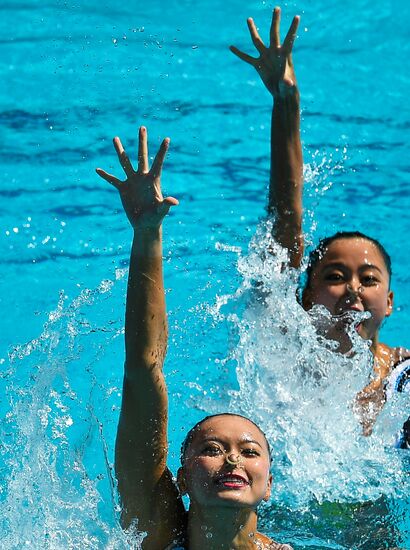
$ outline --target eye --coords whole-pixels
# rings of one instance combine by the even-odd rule
[[[343,282],[344,278],[343,274],[339,272],[330,272],[325,275],[325,281],[334,282]]]
[[[372,286],[376,285],[380,282],[378,277],[377,277],[373,274],[367,274],[361,277],[361,284],[363,284],[365,286]]]
[[[213,444],[207,444],[202,448],[201,453],[202,455],[211,456],[216,456],[222,453],[223,452],[221,448],[217,445]]]
[[[253,448],[244,448],[243,450],[242,448],[241,454],[247,457],[258,457],[260,456],[260,452],[257,449]]]

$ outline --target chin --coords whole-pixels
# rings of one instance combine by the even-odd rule
[[[225,492],[219,494],[214,498],[212,499],[212,503],[217,506],[240,509],[256,509],[261,500],[258,500],[255,504],[254,500],[250,501],[249,497],[250,496],[246,497],[238,492],[231,491],[227,492],[223,491]]]

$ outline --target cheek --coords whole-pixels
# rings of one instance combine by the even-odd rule
[[[363,294],[363,299],[368,305],[370,310],[372,310],[379,315],[384,317],[388,306],[388,293],[383,289],[376,287],[374,287]]]
[[[197,458],[189,464],[187,468],[187,472],[186,477],[188,486],[194,484],[205,484],[218,470],[220,466],[218,461],[213,458],[207,457],[200,457],[202,458]]]
[[[254,480],[259,480],[265,483],[267,482],[270,476],[270,463],[263,459],[254,462],[253,464],[249,466],[249,470]]]

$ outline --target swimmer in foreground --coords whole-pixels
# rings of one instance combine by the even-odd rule
[[[183,443],[177,485],[167,465],[168,442],[167,438],[168,398],[163,369],[168,339],[162,267],[162,220],[172,206],[179,203],[174,197],[163,198],[160,182],[162,168],[170,139],[164,139],[150,169],[148,161],[147,130],[141,126],[139,133],[138,167],[135,171],[118,137],[114,139],[114,146],[126,177],[125,182],[99,168],[98,174],[117,189],[134,234],[131,253],[126,307],[125,336],[126,357],[121,411],[117,433],[115,467],[122,508],[122,523],[125,528],[135,527],[147,533],[142,545],[145,550],[213,550],[250,549],[291,550],[290,546],[279,544],[257,532],[257,507],[263,501],[269,499],[271,490],[270,457],[269,445],[262,431],[250,420],[238,415],[225,414],[207,417],[191,429]],[[190,498],[190,507],[186,512],[181,498],[186,493]]]
[[[381,244],[373,238],[358,232],[341,232],[321,240],[309,257],[307,271],[307,281],[302,293],[301,301],[304,309],[309,310],[315,305],[323,305],[331,314],[334,321],[330,327],[326,327],[326,337],[339,343],[338,352],[345,354],[351,352],[352,344],[346,329],[351,312],[368,312],[370,316],[356,325],[356,330],[363,339],[370,341],[370,348],[374,358],[372,381],[357,395],[356,406],[365,435],[369,435],[376,418],[386,401],[386,386],[390,386],[389,379],[394,371],[407,372],[410,367],[410,352],[401,347],[389,347],[379,341],[379,331],[383,322],[393,312],[393,293],[390,286],[391,272],[390,258]],[[268,206],[268,213],[274,217],[273,237],[280,245],[288,250],[290,267],[300,268],[303,257],[304,245],[302,225],[303,158],[300,137],[300,100],[292,57],[292,50],[300,18],[296,15],[282,44],[280,40],[280,10],[277,6],[273,12],[269,46],[265,46],[259,35],[253,19],[247,21],[252,41],[260,56],[254,58],[231,45],[230,50],[241,59],[255,68],[273,98],[273,106],[271,132],[271,167]]]

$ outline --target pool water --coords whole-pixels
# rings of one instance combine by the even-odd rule
[[[273,503],[262,512],[265,531],[297,548],[355,548],[410,547],[407,456],[390,448],[389,440],[409,404],[401,399],[387,407],[374,436],[363,442],[348,404],[368,376],[365,348],[352,366],[322,347],[303,345],[309,325],[294,299],[294,288],[273,265],[258,262],[265,240],[263,219],[269,166],[269,131],[271,103],[256,74],[227,50],[231,43],[252,53],[245,21],[252,14],[266,38],[273,6],[263,2],[163,2],[115,4],[90,0],[81,2],[4,2],[1,8],[1,67],[0,116],[3,128],[0,243],[2,264],[1,387],[1,535],[3,548],[139,548],[137,538],[129,540],[118,526],[118,508],[112,464],[123,364],[123,316],[127,261],[131,235],[114,189],[95,176],[96,165],[120,175],[111,139],[118,134],[135,159],[138,124],[147,124],[152,154],[164,136],[172,137],[162,186],[181,201],[164,223],[165,273],[171,340],[166,366],[172,410],[186,410],[182,419],[171,413],[171,466],[177,468],[179,445],[187,429],[208,411],[238,409],[260,421],[273,443],[276,460]],[[296,12],[303,16],[295,49],[295,62],[302,99],[302,131],[306,179],[306,229],[309,242],[340,229],[358,229],[382,240],[393,260],[394,313],[381,332],[385,343],[410,347],[408,246],[410,199],[408,189],[410,108],[406,99],[410,78],[405,64],[410,55],[407,27],[410,5],[405,2],[312,2],[283,3],[283,30]],[[250,288],[255,278],[262,278],[273,298],[262,315]]]

